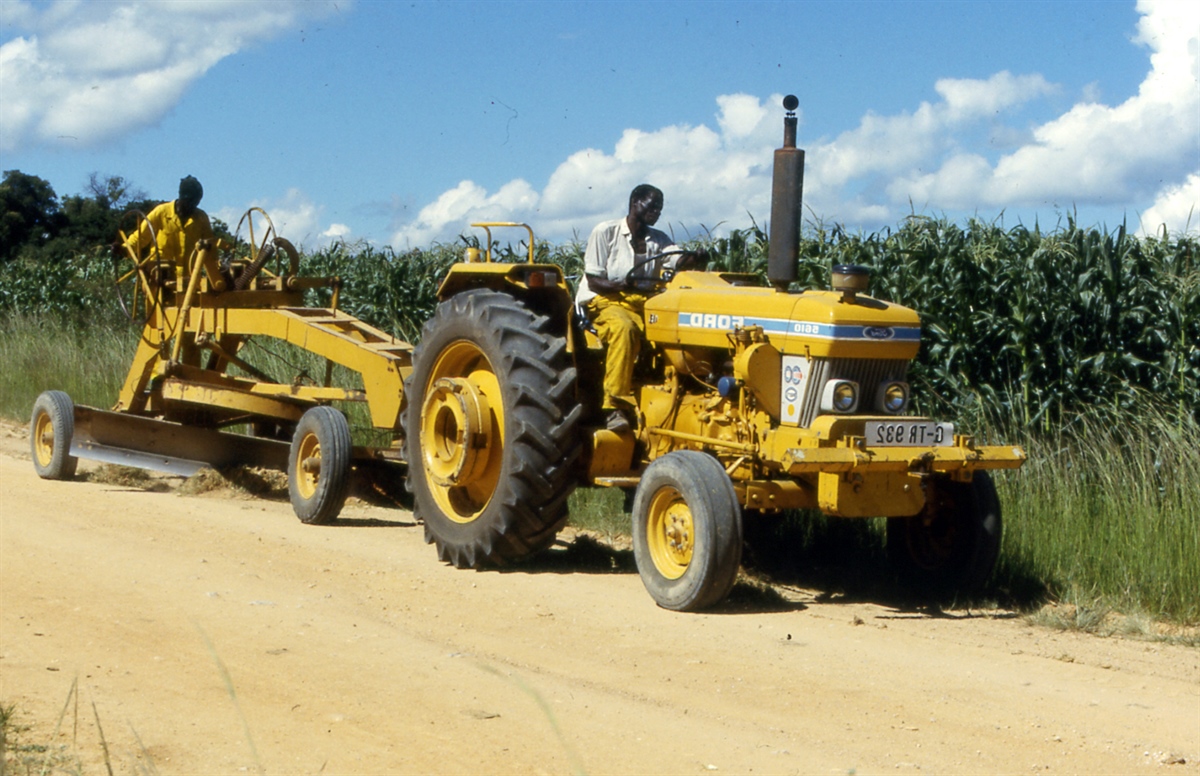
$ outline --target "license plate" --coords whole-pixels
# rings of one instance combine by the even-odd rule
[[[954,445],[954,428],[952,423],[940,423],[929,421],[897,421],[868,421],[865,425],[865,435],[868,446],[908,446],[921,447]]]

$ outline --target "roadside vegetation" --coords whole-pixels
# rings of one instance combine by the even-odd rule
[[[798,286],[827,287],[831,263],[858,263],[872,268],[871,294],[915,308],[922,315],[923,346],[910,374],[917,411],[948,420],[990,442],[1021,444],[1031,456],[1025,468],[996,478],[1005,516],[1004,546],[990,592],[992,599],[1031,608],[1045,601],[1066,601],[1090,611],[1121,611],[1188,624],[1200,623],[1200,396],[1200,240],[1193,234],[1137,237],[1124,229],[1083,228],[1070,216],[1052,229],[972,220],[963,225],[915,215],[893,229],[855,235],[834,224],[805,224]],[[23,233],[42,236],[5,249],[0,264],[0,415],[24,423],[36,394],[51,387],[66,390],[80,404],[112,405],[139,336],[123,318],[111,289],[112,263],[97,237],[56,241],[47,225]],[[304,273],[342,277],[341,309],[412,342],[435,307],[437,286],[445,271],[478,236],[405,253],[342,242],[301,255]],[[750,550],[766,556],[765,547],[788,544],[789,565],[826,567],[849,547],[861,565],[882,558],[882,521],[840,521],[789,513],[770,523],[771,538]],[[677,240],[710,249],[713,269],[766,276],[767,235],[752,221],[749,227],[721,233],[675,234]],[[574,496],[572,522],[611,536],[627,529],[620,493],[581,491]],[[535,245],[538,259],[559,264],[572,279],[581,275],[581,244]],[[323,368],[302,362],[304,355],[280,351],[262,355],[281,375]],[[111,187],[93,187],[93,209],[76,202],[76,211],[117,210]],[[523,260],[526,246],[494,246],[503,260]],[[0,207],[9,208],[13,197],[0,186]],[[836,574],[823,580],[834,586],[847,582]]]

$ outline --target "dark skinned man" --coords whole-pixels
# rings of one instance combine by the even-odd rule
[[[656,278],[663,269],[687,269],[703,262],[703,256],[693,252],[668,256],[644,265],[630,278],[630,272],[637,263],[674,248],[673,240],[665,233],[652,227],[661,215],[664,199],[660,190],[646,183],[634,188],[630,195],[628,214],[623,218],[603,222],[595,227],[589,237],[584,258],[585,282],[581,283],[575,301],[586,313],[607,349],[602,404],[608,429],[619,433],[629,430],[629,421],[624,411],[634,406],[632,378],[644,331],[643,308],[647,295],[637,287],[636,278]]]
[[[187,263],[199,241],[205,239],[212,241],[215,246],[219,244],[206,213],[198,207],[203,195],[203,187],[197,179],[189,175],[180,181],[178,198],[173,201],[162,203],[147,214],[146,221],[153,229],[157,240],[159,252],[163,262],[175,268],[175,278],[187,277]],[[144,228],[129,235],[124,245],[134,250],[139,245],[144,247],[149,244],[149,234],[139,234]],[[114,253],[124,255],[122,246],[119,242],[114,247]]]

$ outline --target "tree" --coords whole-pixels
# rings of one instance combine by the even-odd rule
[[[89,174],[88,190],[96,204],[117,211],[123,211],[135,202],[148,200],[148,196],[143,190],[134,188],[130,182],[121,176],[111,175],[103,176],[99,173],[93,172]]]
[[[59,207],[58,198],[51,185],[43,179],[14,170],[4,172],[3,181],[0,185],[0,263],[13,259],[27,246],[41,246],[54,237],[63,224],[63,217]]]

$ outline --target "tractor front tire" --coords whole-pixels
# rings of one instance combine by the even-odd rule
[[[426,541],[436,545],[440,559],[459,568],[479,568],[518,561],[549,546],[567,519],[567,498],[576,485],[581,409],[575,396],[576,372],[562,336],[553,333],[550,319],[534,312],[510,295],[488,290],[472,290],[455,295],[441,304],[424,328],[406,389],[407,407],[404,417],[408,486],[414,498],[414,515],[424,523]]]
[[[32,412],[30,428],[31,455],[37,474],[44,479],[66,480],[72,478],[76,471],[78,459],[69,453],[71,442],[74,432],[74,404],[67,393],[53,390],[41,393],[35,401]]]
[[[994,484],[988,472],[976,471],[971,482],[959,482],[942,478],[933,479],[924,509],[914,517],[888,519],[886,545],[889,562],[903,584],[915,593],[937,596],[975,593],[982,589],[998,559],[1002,533],[1001,508]]]
[[[644,586],[660,607],[677,611],[696,611],[713,605],[724,599],[734,585],[740,564],[743,542],[741,511],[732,482],[719,462],[708,454],[687,450],[672,452],[655,460],[646,468],[635,494],[632,516],[633,547],[637,567]]]
[[[289,496],[295,513],[302,522],[308,524],[329,524],[335,520],[344,505],[350,484],[351,452],[352,447],[348,422],[341,412],[329,406],[317,406],[306,411],[298,422],[289,450],[288,473]]]

